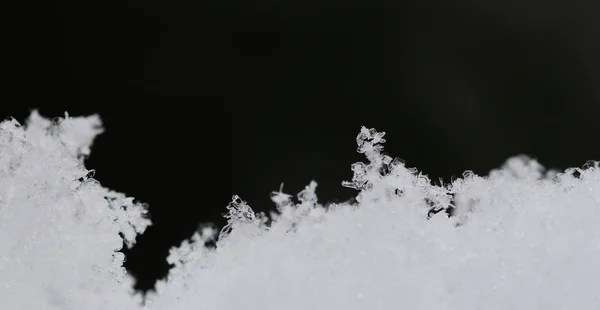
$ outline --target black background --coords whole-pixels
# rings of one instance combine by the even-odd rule
[[[598,130],[600,62],[598,6],[588,2],[478,1],[477,5],[462,0],[398,1],[268,1],[222,2],[140,1],[127,0],[110,2],[3,2],[0,12],[0,116],[23,120],[34,107],[47,117],[100,113],[107,131],[97,139],[86,165],[97,170],[96,177],[104,185],[149,203],[154,226],[138,239],[138,244],[127,255],[127,268],[138,278],[138,289],[146,290],[167,272],[166,256],[169,248],[190,236],[201,222],[223,223],[222,214],[232,195],[237,193],[259,211],[272,208],[268,194],[285,181],[284,191],[297,193],[314,178],[319,184],[318,193],[322,201],[346,200],[354,194],[339,183],[351,178],[350,164],[362,158],[355,153],[355,137],[362,125],[387,131],[387,152],[405,160],[407,165],[419,168],[435,180],[461,174],[467,168],[483,175],[509,157],[524,153],[539,159],[546,167],[563,169],[600,158],[600,146],[595,139]]]

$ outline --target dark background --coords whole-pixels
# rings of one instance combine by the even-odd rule
[[[154,226],[138,239],[138,243],[127,255],[127,268],[138,278],[138,289],[149,289],[156,278],[166,275],[168,249],[190,236],[201,222],[214,222],[222,226],[225,207],[233,194],[238,194],[259,211],[272,208],[268,194],[284,182],[286,192],[297,193],[313,179],[319,182],[318,192],[322,201],[346,200],[354,194],[339,183],[351,178],[350,164],[362,158],[355,153],[355,137],[362,125],[387,131],[387,152],[426,172],[433,180],[459,175],[467,168],[483,175],[511,156],[523,153],[537,158],[548,167],[562,169],[600,158],[600,146],[594,139],[599,131],[600,31],[597,4],[580,1],[480,1],[475,5],[463,0],[397,1],[214,1],[126,1],[100,2],[4,2],[0,8],[0,117],[13,116],[22,121],[34,107],[47,117],[100,113],[107,130],[96,142],[86,165],[97,170],[96,178],[106,186],[149,203]]]

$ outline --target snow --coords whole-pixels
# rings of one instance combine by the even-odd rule
[[[546,172],[538,162],[525,157],[510,158],[501,169],[492,171],[488,177],[481,177],[469,172],[449,184],[437,186],[415,169],[408,169],[398,160],[381,154],[384,134],[363,128],[357,138],[358,152],[365,154],[369,162],[353,164],[354,178],[343,185],[358,189],[357,204],[320,205],[316,199],[314,181],[298,197],[299,203],[293,203],[290,195],[275,192],[272,199],[278,206],[278,214],[274,214],[272,224],[266,225],[266,217],[255,213],[237,196],[229,206],[229,223],[225,234],[221,235],[215,251],[204,248],[203,243],[207,235],[198,234],[179,249],[173,249],[170,259],[176,266],[169,279],[158,284],[158,292],[148,300],[147,309],[389,309],[597,309],[600,305],[598,290],[600,286],[600,239],[597,221],[600,217],[600,175],[597,164],[564,173]],[[444,211],[427,218],[429,209],[451,209],[456,215],[449,218]]]
[[[279,190],[271,194],[277,210],[269,215],[256,213],[240,197],[234,196],[227,208],[228,225],[219,233],[208,225],[172,250],[168,260],[174,266],[167,279],[157,282],[157,293],[150,294],[144,304],[131,290],[131,280],[122,267],[123,257],[115,253],[122,246],[121,231],[129,247],[150,222],[144,217],[145,207],[122,195],[104,188],[91,178],[82,161],[96,135],[102,131],[98,117],[60,119],[52,122],[34,113],[25,127],[12,120],[0,123],[0,308],[12,310],[47,309],[114,309],[177,310],[208,309],[230,310],[309,309],[600,309],[600,225],[600,172],[596,162],[562,172],[547,171],[535,160],[522,156],[509,159],[504,166],[483,177],[469,172],[447,184],[433,185],[424,173],[406,167],[401,161],[382,154],[385,133],[362,128],[357,138],[358,150],[368,161],[352,165],[353,179],[342,184],[357,190],[356,203],[327,204],[318,200],[315,181],[294,197]],[[216,240],[216,249],[204,246],[210,240]]]
[[[131,280],[122,266],[124,256],[118,252],[124,241],[118,234],[123,233],[127,244],[133,244],[136,235],[144,230],[149,223],[143,216],[145,210],[130,198],[102,187],[98,182],[90,178],[90,171],[83,166],[83,157],[89,153],[89,148],[95,135],[101,132],[100,121],[97,116],[82,118],[64,118],[53,121],[43,118],[35,110],[23,127],[15,119],[0,123],[0,309],[12,310],[67,309],[135,309],[140,303],[140,298],[132,295]]]

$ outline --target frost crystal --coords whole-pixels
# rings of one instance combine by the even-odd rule
[[[0,124],[0,309],[12,310],[67,309],[111,310],[139,308],[139,299],[132,296],[131,281],[122,266],[124,256],[118,252],[124,241],[129,245],[133,244],[136,234],[142,232],[149,223],[144,217],[145,209],[131,198],[104,188],[92,178],[94,172],[84,168],[83,159],[88,154],[94,137],[102,132],[100,119],[96,116],[71,118],[69,116],[51,121],[42,117],[34,111],[23,127],[15,120],[9,120]]]

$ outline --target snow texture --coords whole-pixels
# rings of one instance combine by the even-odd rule
[[[358,151],[366,156],[367,162],[353,164],[354,177],[343,185],[357,190],[356,203],[320,204],[316,194],[317,183],[312,182],[295,197],[279,191],[271,195],[278,210],[269,215],[255,213],[240,197],[234,196],[227,208],[228,225],[218,232],[207,225],[172,251],[167,261],[174,265],[168,278],[158,283],[156,293],[150,294],[142,306],[139,296],[131,294],[130,280],[122,268],[123,257],[116,252],[121,246],[120,231],[129,245],[149,223],[143,216],[145,208],[122,195],[105,189],[92,179],[82,163],[94,136],[102,131],[98,117],[60,119],[52,123],[34,113],[25,128],[13,120],[0,124],[0,309],[18,310],[51,309],[239,310],[424,309],[448,310],[485,309],[600,309],[600,168],[593,162],[564,172],[546,171],[536,160],[517,156],[484,178],[469,172],[447,184],[434,184],[416,169],[407,168],[400,160],[382,154],[383,132],[362,128],[357,138]],[[210,248],[204,245],[214,238],[218,247]]]
[[[357,204],[320,205],[315,194],[316,183],[312,182],[293,202],[292,197],[280,192],[272,194],[278,210],[269,226],[264,215],[256,214],[237,196],[228,207],[229,225],[219,237],[215,251],[203,247],[204,241],[216,235],[209,231],[201,232],[172,251],[169,260],[175,267],[168,279],[157,284],[157,293],[149,299],[146,308],[179,310],[206,309],[236,310],[373,309],[388,310],[405,309],[600,309],[600,229],[597,223],[600,218],[600,172],[596,164],[590,162],[585,169],[570,169],[564,173],[546,172],[540,164],[526,157],[511,158],[502,169],[492,171],[488,177],[481,177],[469,172],[447,185],[433,185],[428,178],[414,169],[408,169],[398,160],[381,154],[384,133],[363,128],[357,138],[358,152],[365,154],[369,162],[353,164],[354,178],[343,185],[358,189]],[[430,212],[449,208],[457,214],[449,218],[445,212]]]
[[[9,310],[73,309],[106,310],[139,308],[140,298],[132,295],[131,280],[122,266],[124,256],[118,252],[124,241],[132,246],[136,235],[144,230],[150,222],[144,218],[145,208],[124,195],[104,188],[92,178],[93,170],[84,169],[83,160],[90,151],[90,147],[95,136],[102,132],[101,122],[98,116],[71,118],[67,115],[52,121],[44,118],[34,111],[23,127],[15,120],[8,120],[0,124],[0,309]]]

